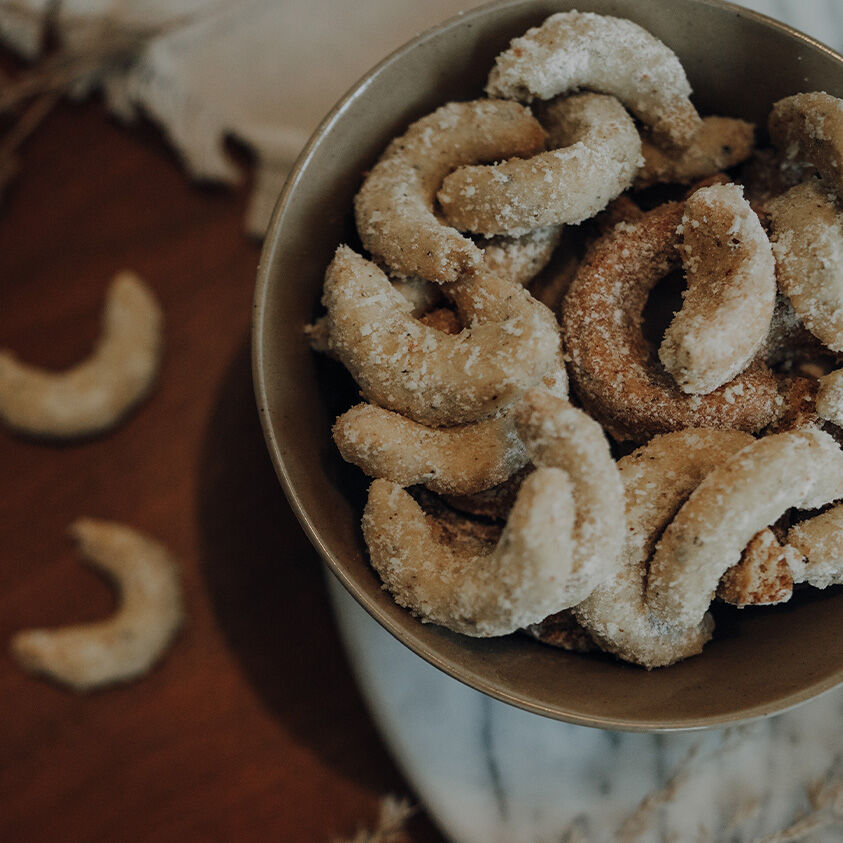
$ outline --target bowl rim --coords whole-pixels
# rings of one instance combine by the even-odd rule
[[[452,678],[495,699],[532,713],[576,725],[632,732],[665,733],[703,730],[747,723],[780,714],[829,692],[843,682],[843,668],[775,701],[747,706],[733,713],[675,719],[623,721],[612,717],[594,716],[540,704],[502,690],[480,675],[453,666],[393,618],[382,614],[377,606],[325,544],[296,491],[270,419],[265,360],[265,316],[281,226],[290,196],[300,182],[317,146],[335,123],[386,66],[442,32],[498,8],[530,5],[531,0],[492,0],[471,9],[460,12],[427,29],[389,53],[349,87],[316,128],[291,168],[275,206],[265,233],[257,270],[251,325],[251,357],[253,385],[261,427],[275,472],[293,512],[306,535],[331,573],[374,620],[414,653]],[[725,0],[690,0],[698,5],[718,8],[757,22],[816,49],[843,65],[843,55],[827,45],[791,26],[762,13]]]

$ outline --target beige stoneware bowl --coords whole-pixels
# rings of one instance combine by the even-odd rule
[[[678,54],[693,85],[695,103],[701,112],[745,117],[763,126],[772,102],[797,91],[824,90],[843,96],[843,58],[826,47],[774,21],[716,0],[514,0],[480,7],[427,32],[388,57],[350,90],[323,122],[300,157],[279,200],[266,239],[258,275],[254,314],[253,359],[256,393],[267,444],[279,478],[300,523],[331,570],[370,615],[417,654],[450,675],[491,696],[539,714],[584,725],[633,730],[671,730],[719,726],[777,713],[843,682],[843,589],[802,593],[782,608],[723,612],[714,638],[701,656],[651,673],[606,657],[570,654],[541,645],[522,635],[482,640],[459,636],[437,626],[423,624],[393,602],[368,564],[359,524],[368,483],[357,469],[342,463],[329,432],[334,418],[356,400],[354,385],[338,364],[316,357],[308,347],[301,329],[317,315],[324,272],[338,243],[354,242],[352,200],[364,173],[391,138],[417,118],[449,100],[479,97],[496,54],[514,37],[552,13],[574,8],[630,18],[658,36]]]

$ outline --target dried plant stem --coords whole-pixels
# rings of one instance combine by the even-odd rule
[[[89,18],[63,18],[62,25],[65,32],[74,32],[76,45],[72,48],[64,47],[44,58],[35,68],[0,86],[0,113],[11,110],[27,100],[44,93],[56,91],[65,91],[81,80],[106,68],[126,64],[138,55],[141,49],[153,39],[198,22],[230,7],[230,2],[221,0],[197,11],[173,17],[156,25],[128,25],[106,15]],[[0,0],[0,7],[17,8],[16,3]],[[82,40],[78,34],[84,32],[87,36]],[[29,12],[21,8],[21,13]]]
[[[0,141],[0,161],[5,161],[13,158],[15,154],[50,112],[62,96],[59,92],[54,91],[43,94],[30,104]]]
[[[756,839],[755,843],[799,843],[806,840],[809,835],[821,830],[843,825],[843,779],[828,779],[815,783],[809,790],[809,799],[812,810],[789,827],[779,832]]]
[[[28,106],[23,113],[0,140],[0,197],[19,171],[19,163],[18,152],[24,143],[43,121],[59,100],[61,95],[58,91],[43,94]]]
[[[399,798],[393,795],[387,795],[381,799],[376,826],[371,830],[361,830],[352,838],[346,841],[339,840],[334,843],[406,843],[408,839],[405,826],[407,822],[417,810],[406,798]]]
[[[0,90],[0,113],[14,109],[27,100],[45,93],[65,91],[76,82],[107,66],[123,63],[132,58],[149,39],[163,30],[159,27],[155,29],[126,31],[115,28],[92,41],[86,49],[71,53],[63,50],[43,60],[38,66],[22,74]]]

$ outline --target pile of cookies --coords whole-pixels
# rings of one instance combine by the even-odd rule
[[[823,93],[795,94],[774,104],[768,125],[772,148],[755,150],[755,127],[740,119],[698,115],[683,68],[669,48],[630,20],[566,11],[512,41],[491,70],[484,99],[446,104],[395,137],[365,177],[354,204],[363,253],[341,244],[326,272],[323,300],[327,312],[306,330],[313,347],[343,362],[366,400],[337,418],[333,437],[343,457],[374,478],[361,524],[372,564],[397,602],[421,618],[468,635],[495,636],[524,630],[549,643],[575,650],[600,649],[652,669],[699,653],[712,634],[710,606],[716,598],[740,606],[784,602],[800,582],[822,589],[843,580],[843,371],[835,371],[843,345],[843,101]]]

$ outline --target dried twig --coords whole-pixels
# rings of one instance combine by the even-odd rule
[[[32,69],[21,74],[12,81],[5,84],[0,92],[0,113],[12,110],[33,97],[50,92],[64,92],[80,81],[107,68],[124,65],[131,61],[151,39],[186,23],[188,19],[181,18],[167,23],[152,27],[127,27],[104,18],[91,25],[91,36],[85,40],[85,47],[72,50],[64,48],[47,57]]]
[[[809,788],[808,792],[811,811],[784,830],[756,839],[755,843],[796,843],[806,840],[808,836],[823,829],[828,829],[836,826],[843,827],[843,779],[826,779],[816,783]]]
[[[0,195],[19,170],[18,151],[66,92],[89,77],[101,75],[105,70],[123,66],[134,60],[151,39],[198,21],[198,12],[172,18],[158,25],[142,27],[124,25],[107,16],[75,23],[64,21],[67,27],[76,27],[77,36],[84,28],[88,37],[74,39],[77,46],[72,49],[64,47],[43,59],[38,65],[11,79],[4,74],[0,78],[0,115],[23,109],[0,140]],[[0,7],[11,8],[18,14],[32,14],[29,10],[7,0],[1,0]],[[207,15],[223,7],[216,5],[203,8],[202,13]]]
[[[0,114],[13,109],[23,102],[44,93],[55,91],[66,91],[82,80],[92,75],[99,75],[104,69],[123,66],[132,61],[152,39],[211,18],[214,14],[231,9],[231,0],[220,0],[191,12],[171,17],[157,24],[141,25],[122,22],[109,15],[75,18],[64,16],[61,23],[65,33],[73,33],[73,48],[65,45],[41,61],[37,66],[0,86]],[[29,15],[41,21],[41,16],[11,0],[0,0],[0,8],[13,9],[18,15]]]
[[[41,123],[59,100],[61,96],[58,92],[48,92],[40,96],[33,102],[29,106],[0,141],[0,162],[13,158],[15,154]]]
[[[361,830],[352,838],[345,841],[338,840],[334,843],[407,843],[408,839],[405,826],[407,822],[417,809],[405,798],[399,798],[392,795],[387,795],[381,799],[378,818],[375,828],[371,830]]]

